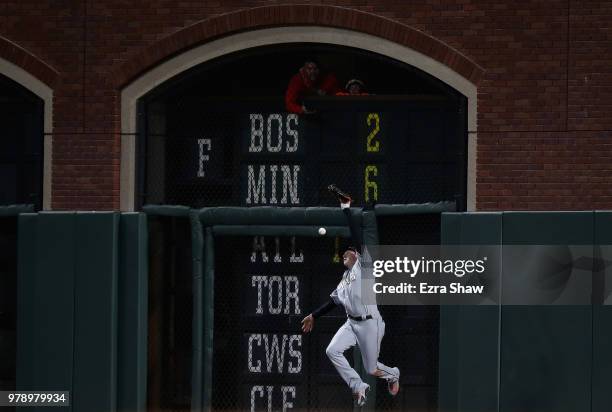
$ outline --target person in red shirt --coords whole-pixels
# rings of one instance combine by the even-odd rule
[[[316,62],[310,60],[305,62],[298,72],[291,79],[288,85],[285,97],[286,110],[293,113],[302,114],[315,113],[306,108],[303,103],[303,98],[307,96],[335,95],[340,90],[335,75],[328,73],[322,76]]]

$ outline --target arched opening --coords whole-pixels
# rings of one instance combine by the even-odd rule
[[[42,206],[43,176],[43,101],[24,87],[5,76],[0,75],[0,205],[33,204],[36,209],[40,210]],[[0,390],[15,391],[16,373],[17,293],[17,216],[2,214],[0,218]]]
[[[338,184],[363,203],[416,203],[446,201],[456,202],[460,210],[465,210],[467,201],[467,98],[445,83],[414,67],[383,55],[346,46],[318,44],[293,43],[283,45],[263,46],[229,54],[192,68],[165,82],[140,99],[139,103],[137,204],[182,204],[194,207],[271,205],[278,206],[303,206],[330,205],[332,199],[322,194],[322,189],[332,182]],[[284,97],[289,80],[309,57],[319,61],[323,73],[333,72],[341,85],[356,77],[365,83],[371,96],[310,98],[309,103],[318,113],[299,117],[286,112]]]
[[[0,204],[33,204],[38,211],[42,208],[43,200],[43,141],[44,101],[24,87],[7,77],[0,75],[0,120],[2,135],[0,142]]]
[[[467,160],[469,99],[448,84],[418,68],[388,56],[355,47],[317,43],[292,42],[280,45],[265,45],[225,54],[184,70],[152,88],[138,99],[136,183],[137,207],[148,203],[181,204],[193,207],[270,205],[283,206],[326,206],[336,204],[323,189],[333,182],[355,195],[358,205],[373,203],[414,203],[452,201],[463,211],[467,205]],[[262,407],[269,395],[274,408],[282,408],[285,400],[300,408],[342,408],[348,399],[337,396],[342,385],[324,356],[324,348],[336,329],[337,318],[322,324],[308,345],[290,333],[298,316],[289,327],[264,318],[253,321],[243,313],[257,303],[249,283],[245,295],[235,291],[253,267],[238,257],[249,255],[253,237],[219,240],[216,261],[213,386],[211,404],[214,409]],[[195,396],[188,378],[192,361],[192,298],[188,227],[172,218],[155,218],[150,225],[151,244],[160,245],[151,257],[150,300],[154,300],[149,339],[149,407],[188,410]],[[396,406],[432,408],[436,402],[438,309],[427,307],[417,308],[407,317],[404,308],[380,308],[391,326],[402,333],[386,339],[381,356],[406,352],[417,355],[404,357],[401,366],[412,373],[406,384],[411,396],[392,405],[385,397],[376,402],[383,408]],[[307,262],[298,268],[279,265],[272,270],[269,289],[278,292],[302,282],[303,311],[325,297],[335,278],[318,277],[318,273],[338,270],[332,251],[341,247],[332,238],[321,240],[279,237],[277,250],[297,243]],[[318,113],[292,117],[285,109],[284,96],[289,79],[307,59],[315,58],[325,72],[334,72],[342,84],[355,76],[363,81],[372,95],[357,97],[312,97],[307,101]],[[380,220],[380,241],[389,244],[439,243],[439,215],[433,216]],[[264,377],[271,384],[265,387],[256,361],[274,357],[264,351],[266,339],[269,345],[294,345],[285,365],[271,364],[271,370],[281,368],[292,381],[288,383],[276,375]],[[268,311],[279,310],[280,298],[269,303]],[[295,377],[286,372],[300,364]],[[297,279],[280,279],[289,273]]]
[[[467,98],[467,131],[468,135],[466,196],[467,210],[475,210],[477,115],[477,100],[476,83],[483,72],[481,68],[455,51],[418,32],[404,26],[396,28],[405,35],[396,41],[395,37],[387,39],[383,30],[374,30],[379,36],[341,28],[317,26],[306,17],[311,14],[305,14],[303,23],[298,17],[293,26],[268,28],[252,27],[251,31],[224,33],[216,20],[207,21],[177,33],[159,44],[148,49],[145,54],[137,56],[117,73],[117,86],[122,87],[121,98],[121,191],[120,196],[121,210],[128,211],[137,208],[137,187],[143,183],[142,179],[137,183],[137,157],[136,148],[137,122],[142,126],[143,117],[137,115],[138,100],[161,84],[198,65],[235,52],[265,45],[280,45],[288,43],[319,43],[352,47],[380,54],[412,66],[444,82]],[[438,58],[433,58],[423,53],[428,46],[437,51]],[[243,21],[242,12],[227,17],[236,20],[236,24]],[[217,28],[211,31],[199,29],[203,26]],[[277,15],[270,9],[270,19]],[[341,19],[339,27],[347,23]],[[344,9],[334,10],[342,13]],[[305,21],[308,26],[301,26]]]

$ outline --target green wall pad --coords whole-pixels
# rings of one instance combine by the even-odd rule
[[[146,411],[147,352],[148,292],[148,245],[147,220],[145,215],[140,213],[125,213],[121,215],[119,226],[120,241],[119,248],[118,305],[119,318],[118,323],[118,331],[117,410],[121,412]]]
[[[597,301],[593,308],[593,361],[592,394],[592,412],[606,412],[610,410],[612,403],[612,391],[610,391],[610,376],[612,376],[612,334],[612,310],[610,294],[612,287],[612,267],[602,267],[596,273],[597,280],[594,280],[594,290],[600,290]],[[595,243],[600,246],[597,256],[608,262],[612,262],[612,212],[595,212],[594,227]]]
[[[246,208],[238,207],[226,207],[204,208],[197,211],[199,218],[204,226],[221,225],[231,224],[234,225],[287,225],[346,226],[346,220],[340,208],[323,207],[295,208],[283,208],[262,206],[264,207],[257,207]]]
[[[536,306],[502,306],[500,390],[500,412],[569,411],[590,411],[591,396],[590,392],[592,343],[591,328],[591,306]],[[506,212],[503,216],[503,244],[510,245],[566,244],[570,245],[593,244],[593,212],[528,213],[516,212]],[[515,277],[508,273],[503,273],[505,292]],[[520,284],[511,286],[520,288]]]
[[[17,380],[16,390],[44,390],[55,391],[72,390],[73,380],[74,291],[75,227],[74,213],[59,213],[57,214],[24,214],[19,217],[18,290]]]
[[[444,244],[473,244],[483,240],[514,247],[503,249],[504,270],[501,278],[502,302],[510,302],[510,296],[524,296],[536,290],[540,299],[547,296],[554,305],[504,305],[498,308],[498,330],[496,339],[494,315],[491,307],[442,308],[440,356],[440,411],[498,410],[503,412],[570,411],[608,411],[612,402],[607,383],[612,367],[612,358],[609,354],[612,335],[606,331],[612,315],[608,308],[599,304],[608,298],[608,269],[591,270],[578,265],[572,266],[571,277],[557,277],[558,282],[549,282],[536,289],[528,282],[531,272],[520,273],[512,270],[511,259],[534,260],[535,274],[543,274],[542,266],[537,266],[539,255],[516,254],[516,245],[558,245],[561,249],[568,245],[586,245],[585,251],[595,251],[595,256],[610,260],[612,256],[607,247],[594,247],[590,245],[612,243],[612,216],[607,212],[504,212],[494,217],[488,213],[443,214],[442,237]],[[588,289],[588,297],[580,296],[582,305],[569,305],[574,297]],[[498,356],[498,378],[492,376],[496,352]],[[495,401],[493,381],[498,385],[497,405]],[[569,256],[573,259],[579,258],[576,253],[574,248]],[[591,307],[591,298],[597,304]]]
[[[117,287],[118,250],[117,252],[119,215],[115,213],[80,213],[76,214],[75,304],[73,407],[76,411],[115,411],[116,401]]]
[[[66,410],[83,411],[116,411],[117,325],[118,213],[70,213],[42,212],[38,214],[22,214],[19,218],[19,271],[18,294],[19,299],[17,375],[17,390],[67,390],[71,392],[71,407]]]
[[[488,412],[497,410],[499,377],[498,360],[500,306],[442,306],[440,310],[439,383],[439,412],[461,411],[466,412]],[[442,217],[442,233],[441,244],[501,244],[502,226],[502,213],[481,213],[477,214],[445,213]]]

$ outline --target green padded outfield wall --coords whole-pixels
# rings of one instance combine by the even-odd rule
[[[69,390],[71,394],[71,406],[65,410],[88,412],[126,410],[144,410],[146,367],[146,220],[136,214],[121,215],[113,212],[43,212],[36,214],[22,214],[19,218],[18,289],[18,323],[17,390]]]
[[[602,412],[612,408],[612,395],[609,389],[609,378],[612,371],[611,334],[612,313],[607,306],[587,304],[580,305],[541,305],[523,306],[503,305],[499,314],[499,339],[494,334],[495,321],[489,307],[442,308],[440,338],[440,405],[442,411],[462,411],[487,410],[507,412],[566,411],[579,412],[585,411]],[[586,245],[612,243],[612,215],[608,212],[506,212],[498,214],[498,222],[492,223],[490,213],[444,214],[442,221],[442,238],[444,243],[470,244],[488,238],[483,232],[493,229],[504,245]],[[591,287],[592,280],[596,291],[603,289],[605,293],[595,292],[592,296],[603,301],[610,289],[607,271],[592,271],[573,265],[572,278],[551,285],[560,290],[573,293],[576,282]],[[507,270],[502,274],[503,288],[503,301],[508,299],[509,289],[519,293],[529,286],[522,283],[519,277]],[[605,260],[612,261],[612,254],[605,246],[600,253]],[[492,382],[498,383],[497,406]],[[496,366],[493,355],[496,351],[499,358]],[[498,365],[498,377],[493,376]]]
[[[440,310],[439,387],[439,412],[463,411],[468,412],[488,412],[497,410],[499,377],[498,371],[499,355],[499,306],[442,306]],[[442,215],[441,243],[450,245],[469,244],[497,245],[501,243],[502,229],[502,213],[483,213],[475,214],[449,213]]]
[[[72,401],[74,411],[113,411],[116,407],[117,321],[117,307],[118,233],[119,213],[86,213],[76,212],[74,241],[76,247],[74,285],[74,344]]]
[[[117,390],[117,411],[122,412],[146,411],[147,350],[148,302],[148,236],[146,215],[139,213],[123,213],[120,218],[119,233],[118,313]]]
[[[500,412],[535,412],[543,411],[568,412],[589,411],[591,407],[591,360],[592,353],[591,306],[506,306],[502,306],[500,392]],[[594,241],[593,212],[504,212],[503,217],[503,243],[507,245],[549,245],[589,245]],[[505,291],[509,288],[508,283],[512,281],[512,274],[503,273]]]
[[[72,390],[73,386],[74,332],[74,302],[76,247],[76,213],[41,213],[39,214],[23,214],[19,217],[18,284],[17,365],[16,390],[47,390],[51,391]],[[73,406],[64,410],[75,410]],[[32,409],[43,411],[42,407]]]
[[[592,412],[606,412],[612,409],[612,392],[610,388],[610,380],[612,376],[612,305],[612,299],[608,296],[612,290],[612,276],[610,276],[611,268],[602,268],[595,274],[599,280],[597,284],[603,293],[595,295],[597,299],[593,307],[593,360],[592,389]],[[594,227],[596,244],[601,246],[599,257],[603,258],[604,262],[612,262],[612,212],[595,212]]]

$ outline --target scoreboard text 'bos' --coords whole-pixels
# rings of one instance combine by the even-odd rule
[[[272,205],[300,205],[300,188],[302,184],[300,180],[300,164],[289,164],[268,163],[264,164],[246,164],[246,174],[247,190],[245,201],[247,205],[267,204]],[[268,154],[268,162],[276,160],[281,161],[286,160],[286,154],[299,153],[299,145],[298,116],[294,114],[271,113],[266,115],[259,113],[253,113],[249,116],[251,125],[250,130],[250,139],[248,149],[248,154]],[[275,155],[279,155],[278,159],[274,159]]]

